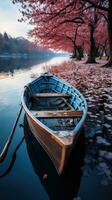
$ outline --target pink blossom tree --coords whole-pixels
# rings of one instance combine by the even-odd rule
[[[105,34],[105,40],[110,42],[108,44],[109,50],[109,61],[108,65],[111,65],[112,61],[112,5],[112,1],[110,0],[67,0],[38,0],[13,0],[13,3],[21,3],[23,17],[20,21],[27,21],[35,27],[30,31],[30,35],[34,37],[36,41],[46,46],[51,47],[56,49],[60,48],[66,50],[74,52],[77,46],[77,42],[83,44],[86,51],[89,43],[89,54],[87,62],[95,62],[95,58],[96,46],[97,37],[96,30],[100,33],[99,22],[100,24],[103,18],[106,24],[107,23],[108,34],[109,35]],[[76,34],[77,26],[81,25],[79,30],[78,28],[78,34]],[[86,32],[80,33],[81,28],[86,30]],[[86,33],[89,39],[85,38]],[[73,48],[73,43],[75,44]]]

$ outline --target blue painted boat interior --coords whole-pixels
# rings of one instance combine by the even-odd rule
[[[44,73],[44,74],[32,82],[28,85],[27,86],[24,94],[25,102],[27,106],[30,110],[36,111],[61,110],[70,110],[70,109],[82,111],[83,112],[82,117],[74,118],[58,119],[39,119],[44,125],[54,131],[63,131],[67,130],[72,131],[74,130],[75,132],[79,130],[83,123],[85,119],[87,112],[87,105],[85,99],[81,93],[75,88],[61,79],[60,79],[52,74],[48,73]],[[67,104],[66,105],[61,97],[57,97],[49,98],[50,97],[38,99],[31,101],[31,96],[35,95],[37,93],[53,93],[55,92],[69,94],[70,96],[66,101],[71,105],[71,109]]]

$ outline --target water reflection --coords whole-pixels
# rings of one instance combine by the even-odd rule
[[[11,163],[10,161],[9,165],[5,171],[1,174],[0,173],[0,178],[4,177],[4,176],[8,175],[8,174],[12,169],[16,160],[16,156],[17,152],[19,149],[24,140],[24,137],[23,137],[18,144],[15,149],[12,156]]]
[[[52,57],[44,56],[42,57],[31,59],[19,59],[21,58],[16,59],[12,59],[0,58],[0,80],[6,78],[14,78],[12,77],[19,74],[23,74],[27,73],[29,76],[29,71],[31,76],[34,73],[41,75],[40,74],[43,72],[47,70],[52,64],[52,66],[60,63],[68,59],[66,58],[68,57]]]
[[[41,64],[39,63],[44,63],[44,62],[49,60],[51,58],[47,57],[39,57],[41,58],[36,59],[38,58],[32,59],[9,59],[3,58],[5,59],[0,59],[0,73],[5,74],[5,73],[13,76],[14,72],[17,70],[24,69],[22,70],[27,69],[28,69],[33,66],[36,65]]]
[[[30,132],[27,121],[25,116],[24,123],[24,132],[27,149],[33,168],[36,174],[39,178],[47,193],[49,197],[49,199],[54,200],[73,200],[74,197],[77,197],[78,189],[79,191],[80,182],[82,173],[81,172],[81,167],[83,164],[84,151],[85,147],[84,146],[84,136],[82,132],[81,137],[80,137],[77,144],[73,150],[67,166],[64,172],[61,176],[58,175],[51,161],[43,149],[34,137],[32,133]],[[46,176],[46,178],[43,177]]]

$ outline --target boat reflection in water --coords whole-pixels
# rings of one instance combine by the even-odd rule
[[[50,200],[73,200],[74,197],[77,197],[77,194],[79,190],[81,177],[81,168],[83,164],[84,152],[84,133],[80,134],[80,136],[74,148],[70,158],[66,167],[63,173],[59,176],[52,162],[46,153],[35,138],[29,129],[26,117],[24,119],[24,132],[27,149],[29,156],[30,159],[35,172],[38,176],[48,195]]]

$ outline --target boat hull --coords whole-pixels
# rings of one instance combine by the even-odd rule
[[[87,113],[87,106],[86,101],[82,94],[75,88],[64,81],[53,75],[49,73],[45,73],[39,77],[35,80],[30,83],[25,87],[22,97],[22,104],[26,114],[30,129],[33,134],[38,141],[47,153],[51,159],[59,175],[62,173],[65,167],[68,162],[69,157],[77,139],[80,133],[86,117]],[[48,120],[49,118],[49,124]]]
[[[26,113],[27,118],[29,125],[31,131],[34,136],[44,149],[52,161],[59,175],[62,173],[66,165],[70,155],[75,142],[76,142],[76,136],[74,142],[70,145],[66,145],[61,142],[58,138],[54,136],[49,132],[46,130],[39,124],[34,121],[28,113]],[[79,135],[79,133],[77,133],[77,138]]]

